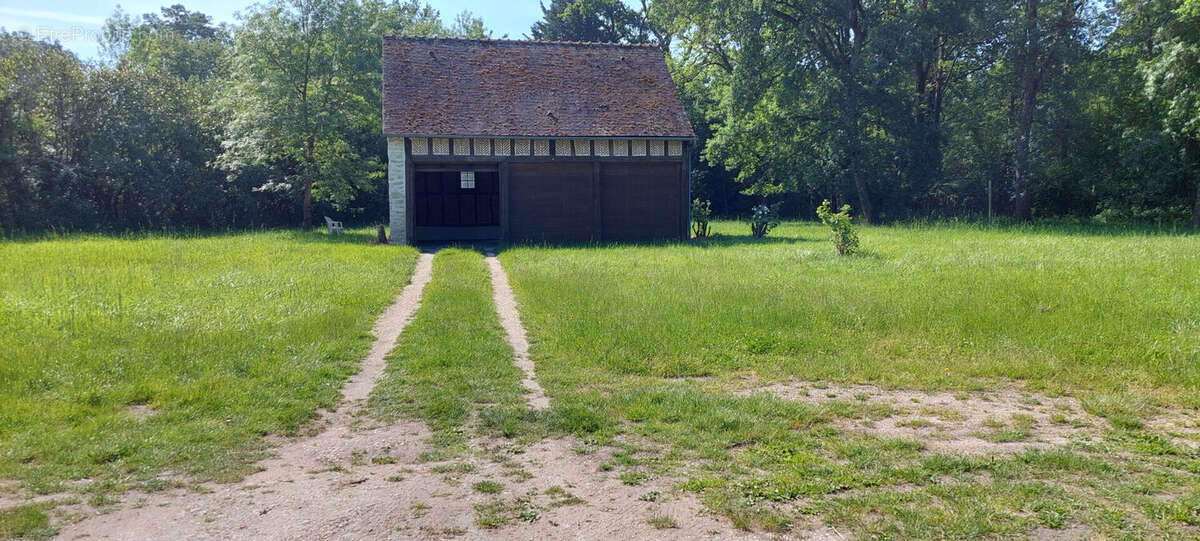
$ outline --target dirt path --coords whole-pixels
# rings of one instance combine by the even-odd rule
[[[634,486],[623,483],[616,472],[600,471],[612,458],[605,449],[582,450],[570,439],[543,440],[523,448],[501,440],[474,439],[469,454],[442,461],[427,440],[432,435],[423,423],[403,420],[380,425],[362,414],[362,407],[386,365],[384,358],[419,305],[422,290],[431,277],[432,254],[421,255],[412,282],[375,325],[377,339],[360,372],[345,385],[343,404],[318,422],[315,435],[292,440],[279,447],[277,456],[260,463],[262,470],[234,484],[214,484],[150,494],[128,493],[124,503],[104,510],[80,509],[84,517],[61,528],[60,539],[485,539],[757,539],[764,536],[733,530],[727,521],[707,515],[691,494],[673,494],[674,480],[655,478]],[[520,362],[528,363],[528,348],[506,277],[495,258],[488,258],[495,282],[497,306]],[[525,364],[532,406],[549,404],[532,375],[532,365]],[[490,494],[474,488],[480,482],[495,483]]]
[[[529,357],[529,344],[523,327],[520,320],[515,298],[504,269],[493,253],[488,253],[486,259],[492,278],[494,301],[509,343],[514,351],[514,362],[523,372],[525,376],[522,383],[526,390],[526,400],[532,409],[546,409],[549,405],[549,401],[537,380],[533,363]]]

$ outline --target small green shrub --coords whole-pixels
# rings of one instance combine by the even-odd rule
[[[751,229],[752,236],[755,238],[762,238],[774,228],[779,225],[778,210],[778,204],[774,205],[759,204],[751,209],[752,212],[747,221]]]
[[[839,255],[849,255],[858,251],[859,245],[858,235],[853,226],[850,212],[852,208],[848,205],[843,205],[838,213],[832,212],[830,200],[825,200],[817,209],[818,216],[823,223],[831,228],[831,241]]]
[[[695,199],[692,203],[691,211],[692,229],[693,238],[705,238],[711,235],[710,221],[711,217],[711,205],[710,201],[706,200]]]

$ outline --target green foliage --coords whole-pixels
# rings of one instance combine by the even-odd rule
[[[711,202],[706,200],[694,199],[691,208],[692,234],[694,238],[705,238],[710,236],[711,232],[710,222],[712,213],[711,208]]]
[[[761,238],[765,236],[774,228],[779,225],[778,204],[769,205],[765,204],[759,204],[751,209],[751,214],[746,220],[751,230],[751,235],[755,238]]]
[[[858,235],[852,224],[851,209],[850,205],[843,205],[840,211],[836,213],[832,212],[830,200],[825,200],[816,210],[819,220],[830,228],[830,239],[839,255],[851,255],[858,251],[859,245]]]
[[[801,216],[825,198],[855,201],[862,222],[933,216],[981,217],[988,213],[1019,215],[1027,203],[1035,217],[1070,217],[1171,224],[1200,216],[1200,147],[1176,136],[1197,109],[1187,89],[1200,87],[1188,43],[1198,26],[1189,17],[1191,2],[1042,3],[973,1],[945,3],[911,2],[715,2],[704,0],[658,0],[655,9],[672,15],[668,29],[679,38],[671,67],[700,140],[698,145],[705,163],[692,172],[698,190],[721,215],[741,214],[763,196],[787,194],[784,215]],[[1181,120],[1164,126],[1169,115]]]
[[[649,30],[642,14],[629,7],[621,0],[551,0],[549,7],[542,4],[543,18],[533,24],[530,33],[534,40],[544,40],[599,42],[620,42],[643,43],[649,41]]]

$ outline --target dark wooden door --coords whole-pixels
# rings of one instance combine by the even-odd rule
[[[582,242],[600,239],[594,201],[593,164],[582,162],[560,162],[556,163],[511,163],[509,171],[509,235],[514,241],[557,242]]]
[[[500,239],[500,197],[499,176],[497,172],[474,171],[474,183],[464,183],[460,171],[418,171],[414,173],[413,198],[413,239],[419,241],[442,241]]]
[[[619,242],[679,238],[684,211],[680,164],[676,162],[654,163],[632,163],[614,162],[601,164],[600,184],[603,231],[603,240]]]

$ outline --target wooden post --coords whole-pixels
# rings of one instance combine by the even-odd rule
[[[599,161],[593,161],[592,174],[592,205],[594,216],[596,242],[604,242],[604,234],[603,211],[602,207],[603,201],[601,195],[601,165]]]
[[[413,244],[415,220],[415,204],[414,199],[415,190],[414,186],[415,180],[415,168],[412,157],[411,146],[411,140],[408,138],[404,138],[405,152],[405,218],[406,227],[404,234],[404,238],[400,239],[401,243],[410,245]]]
[[[510,162],[506,160],[500,162],[499,167],[500,217],[501,237],[501,241],[506,243],[511,242],[509,226],[510,221],[509,216],[510,171]]]
[[[690,155],[692,151],[692,145],[686,141],[681,143],[682,147],[680,166],[681,168],[681,189],[682,197],[681,218],[681,240],[686,241],[690,239],[691,205],[690,176]]]

